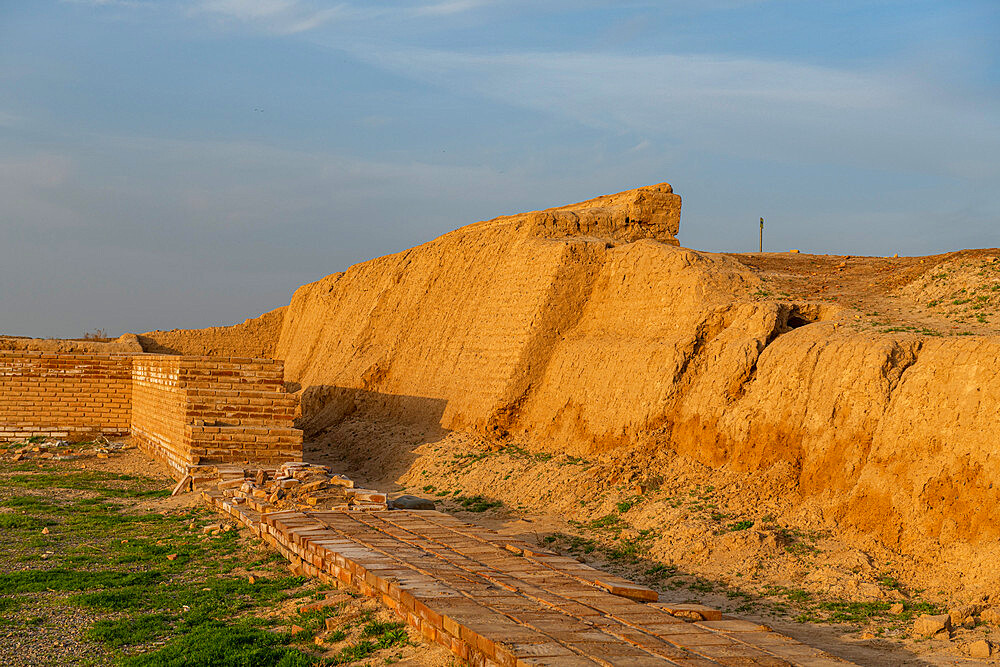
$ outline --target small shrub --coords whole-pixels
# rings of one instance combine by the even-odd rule
[[[460,496],[455,496],[455,500],[461,504],[467,511],[480,513],[492,509],[497,508],[502,506],[502,502],[498,500],[489,500],[480,495],[470,497]]]

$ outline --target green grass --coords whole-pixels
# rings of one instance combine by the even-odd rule
[[[48,526],[55,525],[55,521],[48,519],[44,519],[29,515],[6,513],[0,515],[0,529],[7,530],[40,530]]]
[[[812,594],[802,589],[790,588],[774,585],[764,586],[762,593],[766,596],[773,597],[781,597],[789,601],[799,603],[806,603],[812,599]]]
[[[5,506],[19,509],[27,511],[50,511],[56,508],[53,504],[36,496],[28,495],[18,495],[6,499],[1,503]]]
[[[285,559],[235,530],[213,536],[202,534],[200,527],[219,518],[204,507],[152,511],[139,505],[168,494],[166,480],[72,469],[31,468],[18,471],[7,465],[0,469],[0,534],[0,559],[7,565],[0,569],[0,613],[5,631],[25,632],[27,628],[48,623],[51,615],[87,617],[84,639],[89,664],[154,665],[284,665],[342,664],[376,658],[384,648],[404,646],[409,640],[402,626],[374,622],[367,637],[329,661],[316,657],[312,640],[333,610],[295,617],[307,629],[298,648],[290,635],[266,631],[266,625],[279,623],[281,618],[263,618],[287,598],[311,597],[319,584],[287,573]],[[27,615],[26,609],[46,608],[46,616]],[[336,642],[347,638],[348,634],[339,631],[328,638]],[[248,581],[246,570],[254,570],[254,584]],[[47,536],[39,531],[49,526]]]
[[[277,667],[310,667],[316,664],[330,664],[289,645],[290,637],[248,626],[243,624],[227,626],[217,622],[197,627],[189,633],[173,639],[157,651],[127,658],[121,661],[122,667],[244,667],[260,665],[273,665]]]
[[[64,569],[54,569],[0,573],[0,594],[7,595],[19,593],[50,591],[81,591],[93,589],[112,589],[126,587],[150,587],[160,582],[163,578],[161,573],[155,572],[128,573],[113,571],[83,572]]]
[[[5,597],[0,599],[0,613],[8,613],[18,609],[21,603],[21,599],[16,598]]]
[[[624,528],[625,524],[624,520],[618,514],[609,514],[602,517],[590,521],[583,524],[585,528],[596,530],[609,530],[618,531]]]
[[[829,601],[822,601],[814,604],[796,617],[797,622],[829,623],[840,623],[858,625],[863,625],[875,620],[890,620],[896,623],[905,623],[922,614],[934,614],[942,612],[939,607],[930,603],[919,601],[905,601],[903,614],[893,615],[888,611],[892,603],[886,602]]]
[[[86,632],[89,639],[117,648],[129,645],[140,644],[166,636],[171,631],[170,616],[162,613],[140,615],[128,618],[113,620],[99,620]]]
[[[641,501],[643,498],[632,498],[618,502],[616,506],[617,511],[621,514],[628,512],[631,508]]]
[[[607,555],[610,560],[615,561],[638,562],[640,558],[649,554],[653,541],[659,537],[659,533],[651,529],[646,529],[638,531],[638,534],[632,537],[622,539],[614,546],[610,547],[607,551]]]
[[[659,563],[647,569],[644,573],[647,576],[659,579],[675,575],[677,571],[677,566]]]
[[[592,553],[598,546],[595,540],[577,536],[571,536],[560,533],[554,533],[543,538],[544,543],[549,544],[562,543],[570,551],[586,553]]]

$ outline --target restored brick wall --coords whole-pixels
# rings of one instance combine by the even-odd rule
[[[283,386],[283,369],[281,361],[223,357],[182,357],[166,355],[141,355],[135,359],[132,433],[138,444],[149,453],[167,464],[177,476],[185,475],[188,465],[252,461],[266,464],[301,459],[302,432],[292,427],[297,400],[285,392]]]
[[[303,434],[292,426],[297,399],[284,391],[282,362],[263,359],[136,354],[72,354],[30,351],[0,351],[0,439],[11,440],[37,435],[73,439],[91,438],[98,434],[117,435],[131,433],[137,445],[162,462],[179,478],[191,464],[244,462],[275,463],[301,459]]]
[[[132,356],[125,354],[73,354],[33,351],[0,351],[0,439],[19,439],[38,435],[75,440],[91,438],[99,434],[119,435],[128,433],[130,424],[131,374]]]
[[[185,469],[189,461],[188,447],[185,443],[186,410],[185,405],[186,397],[180,381],[180,357],[141,355],[133,359],[132,378],[132,413],[131,430],[134,442],[145,451],[163,462],[174,472]]]

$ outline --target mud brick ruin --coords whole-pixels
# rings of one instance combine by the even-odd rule
[[[296,289],[287,305],[232,326],[126,334],[114,342],[0,340],[0,441],[39,436],[85,441],[100,435],[126,435],[179,479],[177,491],[196,491],[291,558],[296,571],[349,586],[380,599],[420,632],[474,665],[844,664],[820,652],[742,620],[718,619],[714,610],[661,606],[653,591],[623,580],[609,586],[604,573],[435,512],[396,509],[383,491],[354,488],[353,481],[323,466],[302,463],[304,427],[312,447],[335,449],[347,471],[388,486],[416,481],[393,467],[404,450],[427,472],[445,465],[448,450],[483,445],[483,451],[530,450],[534,460],[600,458],[593,475],[565,476],[562,496],[523,493],[520,482],[479,463],[463,492],[489,494],[498,501],[598,519],[597,509],[576,510],[573,494],[596,496],[613,487],[658,497],[658,515],[679,523],[674,535],[657,539],[657,557],[706,567],[745,538],[736,569],[768,557],[785,564],[788,530],[762,503],[808,535],[831,534],[856,552],[862,566],[816,579],[809,590],[899,592],[877,582],[902,577],[918,588],[997,600],[1000,524],[990,510],[1000,504],[1000,479],[995,466],[1000,378],[1000,249],[967,250],[927,257],[862,257],[783,253],[708,253],[678,246],[681,198],[663,183],[545,210],[500,217],[463,227],[412,249],[361,263]],[[691,482],[691,465],[727,485],[746,484],[747,493],[727,493],[741,521],[709,531],[666,495]],[[638,507],[636,530],[660,527]],[[414,449],[414,443],[440,442],[442,452]],[[1000,604],[980,610],[1000,620]],[[670,474],[677,488],[658,489]]]

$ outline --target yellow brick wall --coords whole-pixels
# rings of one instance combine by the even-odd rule
[[[284,392],[283,367],[280,361],[224,357],[181,357],[166,355],[142,355],[135,358],[134,371],[133,435],[144,449],[168,465],[176,475],[183,475],[188,465],[250,461],[272,463],[301,459],[303,434],[292,426],[297,399]]]
[[[101,435],[120,435],[128,432],[131,418],[131,356],[107,354],[67,354],[33,351],[0,351],[0,440],[11,440],[38,435],[75,440],[88,439]]]
[[[303,433],[292,426],[298,400],[284,391],[282,362],[273,360],[226,357],[190,357],[144,354],[129,355],[69,354],[41,352],[0,352],[0,440],[14,440],[36,435],[72,439],[88,439],[98,434],[119,435],[131,432],[135,443],[180,477],[192,464],[253,461],[273,463],[301,459]]]

